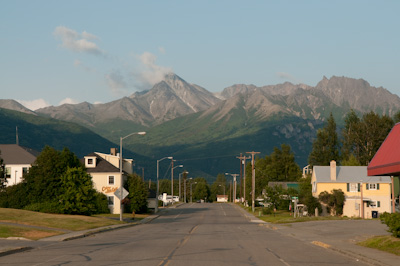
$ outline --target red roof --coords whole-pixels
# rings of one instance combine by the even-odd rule
[[[385,175],[395,176],[400,175],[400,123],[397,123],[392,129],[373,158],[369,164],[367,168],[368,176]]]

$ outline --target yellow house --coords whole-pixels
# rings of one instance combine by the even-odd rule
[[[94,187],[98,191],[103,193],[107,196],[108,200],[108,206],[111,213],[116,214],[120,214],[120,200],[113,194],[121,185],[121,177],[120,170],[119,166],[120,162],[119,154],[116,153],[116,149],[112,148],[110,154],[106,154],[97,152],[92,153],[84,157],[84,161],[87,172],[91,175]],[[122,174],[123,182],[127,181],[126,180],[127,174],[133,174],[133,159],[123,159],[123,170]]]
[[[367,166],[336,166],[336,161],[331,161],[330,166],[314,166],[313,169],[311,182],[312,184],[312,193],[317,199],[320,193],[326,191],[330,193],[333,189],[340,189],[344,192],[346,201],[344,205],[343,214],[344,216],[353,217],[371,218],[383,212],[391,212],[391,179],[387,176],[367,176]]]

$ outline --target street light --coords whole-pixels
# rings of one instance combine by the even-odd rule
[[[187,174],[190,172],[185,171],[179,174],[179,200],[181,200],[181,175],[185,173]]]
[[[178,167],[183,167],[183,165],[180,165],[173,167],[173,164],[174,160],[172,160],[171,163],[172,163],[171,174],[171,192],[172,200],[172,204],[174,203],[173,196],[174,192],[173,194],[173,179],[174,173],[173,175],[173,170]]]
[[[233,178],[233,195],[232,199],[233,203],[235,203],[236,195],[236,177],[240,175],[239,174],[235,174],[225,173],[225,175],[231,175]]]
[[[165,157],[159,160],[157,160],[157,180],[156,197],[156,202],[157,202],[156,204],[155,213],[159,212],[158,211],[158,204],[159,188],[159,162],[165,159],[171,159],[172,161],[173,157]]]
[[[195,183],[190,183],[190,190],[191,198],[190,202],[192,203],[192,186],[193,184],[197,184],[197,182],[193,182]]]
[[[124,139],[132,135],[136,135],[134,134],[140,135],[144,135],[147,133],[145,132],[134,132],[124,137],[120,137],[120,221],[123,221],[122,216],[122,206],[123,188],[123,178],[122,171],[123,173],[122,167],[123,169],[122,154],[122,143],[123,139]]]

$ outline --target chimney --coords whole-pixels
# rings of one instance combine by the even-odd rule
[[[336,161],[334,160],[333,159],[330,163],[330,177],[331,181],[336,181],[337,174],[336,173]]]
[[[117,154],[117,148],[111,148],[110,153],[112,155],[116,156]]]

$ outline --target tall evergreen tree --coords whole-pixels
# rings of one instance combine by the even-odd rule
[[[96,212],[96,191],[93,187],[92,177],[81,167],[78,168],[68,168],[66,172],[61,176],[61,185],[62,189],[61,194],[58,195],[58,199],[61,206],[62,213],[69,214],[81,214],[88,215],[92,214]]]
[[[361,165],[367,165],[373,157],[383,142],[393,126],[394,122],[391,118],[385,115],[381,116],[372,111],[363,115],[362,119],[359,118],[352,110],[346,117],[345,122],[345,127],[343,130],[343,146],[342,150],[343,158],[347,163],[353,154],[356,160],[352,159],[353,162],[357,161]]]
[[[130,212],[140,213],[144,213],[147,212],[147,205],[148,189],[145,182],[143,182],[142,178],[136,174],[128,175],[127,186],[129,193],[128,197],[129,199],[129,208]]]
[[[331,160],[339,161],[340,157],[339,156],[339,152],[340,146],[336,129],[336,123],[332,114],[331,113],[324,128],[317,131],[317,136],[313,143],[312,150],[309,156],[309,163],[311,166],[318,165],[329,165]]]

